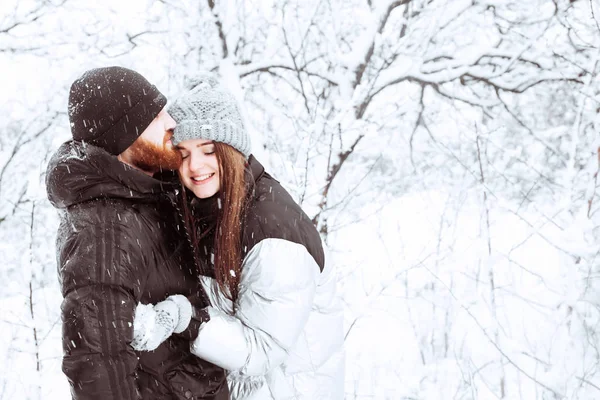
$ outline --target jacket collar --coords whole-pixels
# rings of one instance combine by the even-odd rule
[[[174,182],[162,181],[149,176],[122,162],[115,156],[98,147],[75,141],[68,141],[61,146],[54,155],[48,165],[46,180],[49,201],[57,208],[64,208],[79,203],[102,198],[119,198],[149,202],[158,201],[164,191],[173,191],[178,185]]]
[[[251,154],[248,160],[249,168],[249,169],[252,175],[252,178],[255,184],[261,177],[262,177],[265,172],[265,170],[262,164],[252,155]]]

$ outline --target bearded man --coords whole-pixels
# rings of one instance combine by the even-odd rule
[[[73,83],[70,90],[68,112],[73,139],[63,144],[53,156],[48,166],[46,183],[50,202],[62,212],[57,241],[58,270],[62,293],[63,371],[69,380],[73,399],[123,400],[138,399],[228,399],[228,391],[223,370],[190,354],[189,340],[179,326],[167,327],[163,337],[170,337],[154,351],[136,353],[132,347],[134,313],[138,303],[156,303],[167,298],[174,300],[166,303],[186,321],[190,320],[192,311],[180,306],[174,293],[181,293],[195,299],[206,298],[199,293],[198,276],[185,239],[181,234],[175,204],[176,181],[161,181],[155,175],[158,171],[178,169],[182,158],[170,140],[176,123],[165,110],[166,98],[139,73],[122,67],[108,67],[89,70]]]

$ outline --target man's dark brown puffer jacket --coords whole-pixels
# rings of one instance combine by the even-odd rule
[[[190,354],[189,340],[174,335],[153,352],[135,352],[130,345],[133,335],[134,311],[137,303],[157,303],[173,293],[196,297],[200,287],[185,239],[180,235],[183,230],[167,193],[175,191],[174,184],[162,182],[131,168],[100,148],[71,141],[63,144],[49,163],[46,182],[50,202],[62,212],[57,241],[58,270],[64,299],[62,307],[64,359],[63,370],[70,382],[73,399],[123,400],[138,399],[168,400],[181,399],[228,399],[228,391],[223,370]]]

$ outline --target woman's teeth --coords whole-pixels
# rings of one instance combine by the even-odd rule
[[[190,178],[194,181],[199,182],[200,182],[208,179],[214,175],[214,173],[211,173],[209,174],[202,175],[200,176]]]

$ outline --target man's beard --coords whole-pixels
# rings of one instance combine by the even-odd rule
[[[182,157],[180,152],[174,148],[167,148],[166,143],[168,139],[166,139],[162,147],[154,143],[139,137],[130,147],[130,159],[132,164],[143,171],[152,173],[161,170],[177,170],[180,166],[182,162]]]

